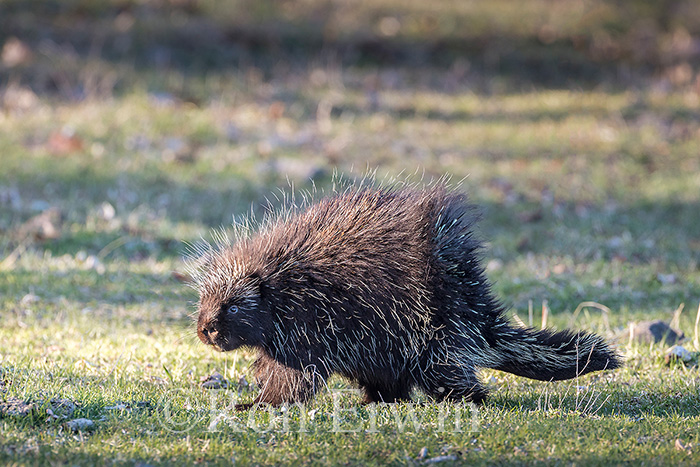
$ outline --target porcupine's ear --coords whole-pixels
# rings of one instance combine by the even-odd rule
[[[265,291],[265,285],[260,271],[254,271],[247,275],[252,284],[256,287],[257,291],[259,297],[262,297]]]

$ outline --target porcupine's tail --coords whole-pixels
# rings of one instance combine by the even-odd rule
[[[591,372],[619,368],[622,364],[622,359],[601,337],[594,334],[583,332],[540,330],[525,328],[503,327],[494,336],[497,353],[501,358],[492,368],[533,379],[545,381],[570,379]]]

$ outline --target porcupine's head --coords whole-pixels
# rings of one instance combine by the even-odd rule
[[[263,344],[270,325],[270,316],[261,306],[261,281],[260,274],[247,268],[244,260],[232,249],[210,252],[193,274],[194,285],[199,294],[197,326],[197,334],[202,342],[220,351],[229,351],[244,346],[259,346]]]

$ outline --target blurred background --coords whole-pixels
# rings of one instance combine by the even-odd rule
[[[486,0],[351,0],[0,0],[0,263],[6,306],[27,295],[63,297],[80,303],[107,301],[125,303],[183,297],[170,273],[181,269],[182,246],[250,211],[259,214],[280,189],[329,189],[334,171],[352,178],[374,169],[379,176],[437,177],[449,173],[484,211],[483,235],[488,241],[488,267],[498,290],[516,310],[544,300],[566,316],[583,300],[596,299],[619,312],[613,323],[660,310],[670,313],[683,301],[698,302],[700,245],[700,10],[695,0]],[[74,271],[69,282],[60,271]],[[184,302],[174,315],[185,315]]]

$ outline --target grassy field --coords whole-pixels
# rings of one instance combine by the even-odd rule
[[[437,2],[429,11],[418,1],[349,2],[343,6],[320,0],[273,2],[159,1],[0,1],[0,463],[5,464],[343,464],[608,464],[697,465],[700,461],[700,377],[697,353],[688,365],[663,362],[666,345],[629,342],[629,323],[652,319],[673,320],[689,339],[682,344],[693,353],[700,350],[693,338],[700,295],[700,76],[697,65],[700,18],[691,1],[646,2],[532,1],[524,12],[513,2]],[[549,309],[548,325],[597,331],[618,345],[627,362],[623,369],[558,383],[539,383],[491,370],[480,374],[493,395],[483,407],[436,403],[417,393],[418,403],[362,408],[349,383],[337,378],[309,407],[237,414],[231,404],[253,399],[248,351],[218,354],[198,342],[191,318],[197,295],[179,280],[186,245],[251,212],[259,216],[281,190],[328,190],[336,172],[352,179],[374,169],[379,177],[435,178],[448,173],[483,211],[479,234],[486,241],[485,262],[496,292],[521,320],[540,326],[543,305]],[[204,390],[200,382],[217,371],[229,386]],[[93,422],[80,429],[76,418]]]

